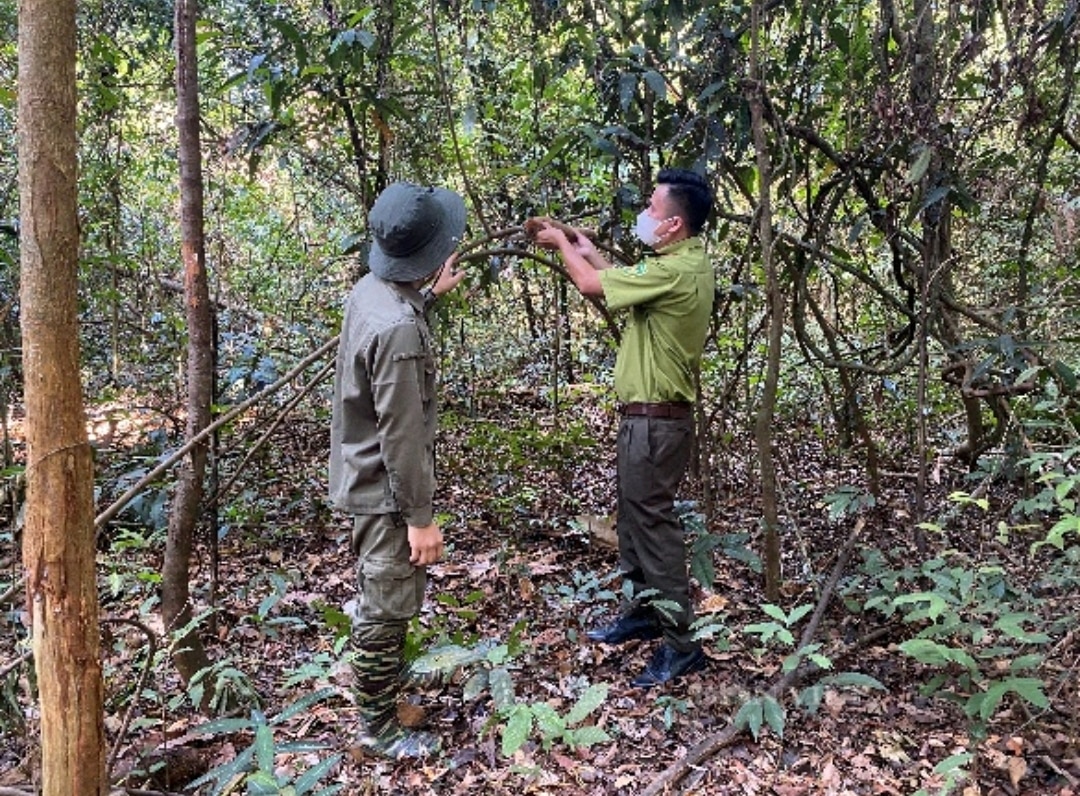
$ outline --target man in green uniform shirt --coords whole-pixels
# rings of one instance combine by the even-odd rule
[[[563,231],[549,225],[535,237],[539,245],[558,250],[574,283],[584,295],[603,297],[609,309],[629,311],[615,366],[614,384],[621,412],[617,452],[617,526],[621,570],[636,596],[616,623],[587,632],[590,639],[614,645],[632,639],[664,638],[646,668],[632,682],[643,688],[666,683],[705,666],[705,655],[690,629],[693,618],[683,530],[674,509],[674,500],[690,458],[696,381],[713,305],[716,280],[699,234],[712,207],[712,193],[703,177],[686,169],[662,169],[646,209],[638,216],[635,234],[656,253],[632,267],[612,267],[583,233],[571,244]]]

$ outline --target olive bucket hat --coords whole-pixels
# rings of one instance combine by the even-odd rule
[[[396,282],[409,282],[422,279],[432,274],[456,248],[465,230],[466,212],[464,200],[458,194],[445,189],[420,186],[405,182],[390,184],[379,196],[369,212],[369,227],[374,239],[369,262],[370,270],[383,279]]]

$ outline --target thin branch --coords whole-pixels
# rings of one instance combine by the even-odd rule
[[[643,791],[642,796],[657,796],[679,781],[688,771],[740,736],[744,729],[730,722],[726,727],[701,741],[687,752],[685,756],[668,767]],[[803,649],[813,640],[835,588],[846,567],[851,554],[865,524],[865,518],[859,517],[856,521],[855,526],[839,553],[829,578],[824,587],[814,611],[801,635],[796,649]],[[809,667],[799,666],[783,675],[766,690],[765,696],[777,699],[810,671]]]
[[[334,368],[336,362],[330,361],[300,390],[289,401],[278,413],[272,423],[248,451],[228,481],[222,486],[206,501],[209,506],[220,500],[223,495],[227,494],[235,482],[243,473],[247,465],[255,455],[269,439],[305,396],[311,393],[314,389]]]
[[[131,701],[125,714],[119,731],[115,739],[106,764],[106,776],[110,777],[123,740],[127,733],[136,706],[138,695],[142,693],[147,681],[156,656],[157,646],[156,634],[144,624],[135,620],[123,618],[107,618],[101,621],[101,625],[120,624],[130,625],[141,631],[147,639],[148,651],[145,664],[141,673]]]
[[[241,403],[209,425],[142,478],[110,506],[95,518],[94,526],[99,532],[104,525],[113,518],[148,485],[173,466],[197,445],[204,441],[210,434],[230,422],[249,408],[279,390],[312,363],[336,347],[339,338],[335,336],[305,358],[289,372],[275,382]]]

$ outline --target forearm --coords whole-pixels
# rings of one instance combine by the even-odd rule
[[[572,245],[567,244],[560,246],[560,253],[571,279],[580,292],[586,296],[603,297],[603,290],[598,271],[611,266],[596,253],[587,259],[578,252]],[[597,260],[604,265],[596,264]]]

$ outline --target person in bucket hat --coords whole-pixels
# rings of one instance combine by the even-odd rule
[[[386,187],[370,210],[368,221],[373,240],[369,261],[370,272],[357,281],[346,302],[336,361],[329,470],[330,500],[335,507],[353,515],[351,549],[357,557],[357,597],[352,610],[357,706],[365,728],[358,743],[364,750],[393,759],[422,757],[438,750],[438,740],[429,734],[405,728],[398,721],[396,709],[405,672],[404,649],[408,622],[420,612],[426,583],[426,567],[442,558],[445,544],[432,507],[435,484],[434,447],[436,428],[435,360],[428,314],[436,297],[458,286],[464,275],[453,254],[465,230],[466,213],[463,198],[448,190],[399,182]]]

